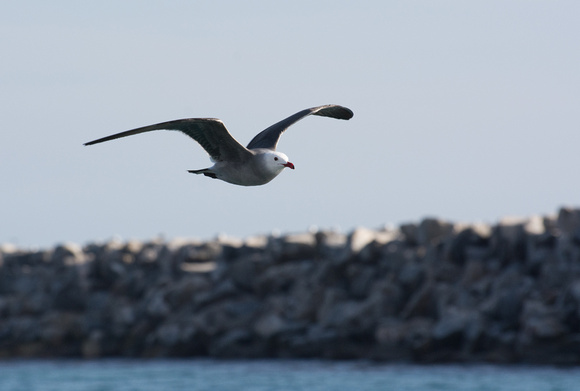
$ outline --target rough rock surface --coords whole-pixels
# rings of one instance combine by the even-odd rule
[[[179,357],[206,356],[236,358],[261,357],[351,359],[426,362],[520,362],[542,364],[580,364],[580,210],[562,208],[557,216],[522,219],[505,219],[492,226],[457,224],[432,218],[390,230],[356,229],[348,235],[327,231],[237,240],[222,238],[206,242],[113,242],[80,246],[67,244],[43,251],[22,250],[8,245],[0,246],[0,357]]]

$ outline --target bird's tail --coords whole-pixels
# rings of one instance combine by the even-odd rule
[[[212,178],[217,179],[217,177],[215,173],[208,168],[204,169],[194,170],[188,170],[189,173],[199,174],[203,174],[204,175]]]

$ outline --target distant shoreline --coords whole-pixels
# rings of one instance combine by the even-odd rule
[[[347,234],[328,231],[237,239],[220,238],[206,241],[164,242],[160,241],[90,244],[83,247],[71,244],[35,251],[0,245],[0,358],[130,358],[173,357],[366,359],[384,362],[444,363],[507,363],[580,365],[580,209],[561,208],[556,216],[507,219],[494,224],[458,224],[433,218],[387,230],[357,229]]]

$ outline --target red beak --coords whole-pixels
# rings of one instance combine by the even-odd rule
[[[289,168],[291,169],[295,169],[294,164],[290,162],[286,162],[288,163],[284,164],[284,166]]]

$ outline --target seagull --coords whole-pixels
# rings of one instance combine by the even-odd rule
[[[208,168],[187,171],[196,174],[202,174],[208,177],[221,180],[232,184],[244,186],[253,186],[264,185],[272,180],[286,168],[295,169],[294,164],[289,161],[287,156],[283,153],[276,151],[276,147],[281,135],[289,126],[310,115],[314,115],[338,119],[347,120],[353,117],[353,112],[348,108],[337,105],[324,105],[302,110],[271,126],[256,135],[246,147],[242,145],[232,137],[221,120],[213,118],[194,118],[173,120],[126,131],[91,141],[84,144],[86,146],[128,136],[156,130],[177,130],[191,137],[205,149],[214,165]]]

